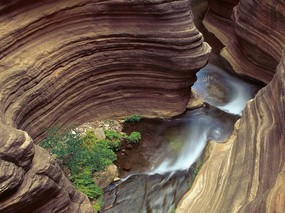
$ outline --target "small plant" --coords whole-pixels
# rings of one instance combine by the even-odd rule
[[[193,179],[195,179],[199,172],[203,164],[203,162],[201,159],[196,162],[193,176]]]
[[[127,139],[130,143],[134,143],[135,144],[139,143],[141,139],[141,135],[140,132],[132,132],[127,138]]]
[[[118,152],[120,148],[121,142],[125,137],[125,135],[121,135],[121,134],[113,130],[109,130],[105,129],[104,132],[105,132],[106,140],[108,144],[113,151]]]
[[[192,169],[193,173],[191,174],[193,174],[191,180],[189,184],[189,189],[191,188],[199,172],[202,167],[203,163],[203,160],[199,159],[198,162],[197,160],[193,167],[193,171]]]
[[[126,124],[127,123],[132,123],[139,122],[140,121],[142,117],[139,115],[133,115],[128,117],[125,119]]]
[[[101,188],[95,184],[92,175],[92,171],[88,168],[86,169],[85,169],[81,172],[70,177],[71,180],[77,189],[87,195],[89,199],[93,199],[98,198],[103,195],[103,192]]]
[[[93,206],[93,207],[95,210],[95,212],[100,212],[102,207],[103,202],[102,199],[103,201],[103,196],[102,196],[98,198]]]
[[[105,131],[104,129],[105,135],[108,140],[113,140],[111,141],[118,140],[122,140],[122,138],[123,136],[119,133],[113,130],[109,130],[105,129]]]

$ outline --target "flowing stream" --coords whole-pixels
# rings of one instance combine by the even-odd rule
[[[259,88],[229,74],[220,68],[209,64],[197,73],[197,81],[192,88],[207,104],[200,108],[195,110],[188,111],[182,115],[171,119],[165,120],[159,128],[152,130],[164,140],[163,150],[157,154],[151,159],[152,163],[150,168],[142,173],[131,175],[109,185],[105,190],[103,212],[114,213],[128,212],[132,213],[159,212],[163,213],[172,212],[178,202],[192,184],[193,178],[193,167],[191,167],[200,157],[208,141],[213,140],[218,142],[222,142],[226,140],[232,132],[234,124],[239,117],[248,100],[254,97]]]

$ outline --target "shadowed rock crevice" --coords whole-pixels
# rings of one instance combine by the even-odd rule
[[[225,48],[221,51],[221,55],[227,60],[228,60],[235,72],[266,83],[270,82],[275,72],[277,66],[281,59],[281,54],[285,41],[285,27],[284,23],[285,17],[284,11],[285,7],[284,1],[280,0],[265,0],[261,1],[235,0],[225,0],[221,1],[213,0],[209,0],[209,9],[204,20],[204,24],[208,30],[216,35],[220,41],[224,44]]]

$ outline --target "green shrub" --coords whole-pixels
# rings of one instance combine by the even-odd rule
[[[67,165],[69,161],[73,158],[74,158],[77,153],[82,151],[82,145],[81,147],[82,141],[80,135],[80,134],[74,131],[68,131],[61,133],[58,128],[53,128],[48,131],[48,135],[40,144],[40,146],[49,150],[51,154],[55,155],[57,160],[63,165]]]
[[[102,191],[95,183],[93,179],[93,173],[96,171],[102,171],[116,159],[116,155],[111,149],[107,141],[101,141],[97,139],[93,131],[87,131],[85,136],[81,137],[79,133],[71,130],[61,133],[57,129],[53,128],[49,133],[48,137],[40,143],[41,146],[50,150],[51,153],[55,155],[60,164],[66,166],[69,170],[71,174],[70,179],[74,184],[78,190],[86,194],[90,199],[94,199],[99,197],[102,195]]]
[[[121,142],[125,137],[125,135],[121,135],[121,134],[113,130],[109,130],[105,129],[104,132],[105,132],[106,140],[108,144],[113,151],[118,152],[120,148]]]
[[[129,123],[133,123],[138,122],[140,121],[142,117],[139,115],[134,115],[127,117],[125,120],[125,122]]]
[[[123,137],[120,133],[113,130],[108,130],[106,129],[104,130],[106,138],[109,140],[121,140]]]
[[[141,135],[140,132],[132,132],[127,138],[127,140],[131,143],[135,143],[135,144],[139,143],[141,139]]]
[[[90,169],[91,168],[85,168],[84,170],[77,174],[72,175],[70,178],[70,179],[78,190],[82,192],[88,196],[88,198],[92,200],[93,199],[98,198],[103,195],[103,192],[101,188],[95,184],[93,179],[92,172]]]
[[[189,183],[188,189],[189,187],[189,190],[192,186],[199,172],[203,165],[203,160],[199,159],[200,160],[196,161],[192,168],[193,170],[192,169],[192,174],[191,181]]]

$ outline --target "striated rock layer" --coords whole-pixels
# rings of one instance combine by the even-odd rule
[[[1,88],[0,101],[7,123],[21,129],[26,130],[34,139],[48,127],[56,125],[78,124],[96,118],[102,118],[120,116],[130,113],[148,116],[171,116],[179,114],[185,110],[190,94],[190,89],[195,80],[195,72],[207,62],[210,47],[203,40],[202,34],[194,27],[189,1],[185,0],[175,1],[157,0],[151,1],[137,0],[125,1],[67,0],[55,1],[43,4],[36,1],[29,1],[29,5],[15,0],[0,8],[0,34],[1,39],[0,54],[0,82]]]
[[[176,212],[281,212],[285,212],[285,137],[285,115],[285,49],[283,58],[271,83],[260,91],[253,100],[249,102],[241,118],[237,123],[234,133],[227,143],[223,144],[219,144],[215,143],[211,144],[211,153],[209,158],[199,173],[191,190],[183,198]]]
[[[24,0],[13,0],[0,3],[0,163],[0,212],[93,212],[86,196],[76,191],[64,176],[62,171],[48,153],[33,143],[32,138],[38,142],[47,128],[54,126],[67,126],[79,124],[90,120],[132,114],[139,114],[147,116],[172,116],[183,112],[186,108],[196,71],[207,63],[210,48],[203,40],[202,36],[194,26],[189,0],[153,0],[149,1],[139,0],[120,1],[114,0],[103,1],[95,0],[54,0],[48,1]]]
[[[221,55],[230,63],[235,72],[239,74],[248,76],[254,79],[267,83],[271,80],[275,72],[277,66],[281,58],[281,53],[285,43],[285,2],[282,0],[265,0],[259,1],[255,0],[251,1],[247,0],[209,0],[209,9],[203,23],[210,32],[214,33],[225,46],[225,48],[221,51]]]
[[[32,140],[26,132],[14,129],[14,128],[0,124],[0,209],[0,213],[25,212],[94,212],[86,195],[77,192],[65,176],[60,168],[56,163],[54,159],[50,156],[48,152],[36,145],[34,145]]]
[[[285,137],[285,115],[285,51],[284,47],[285,41],[285,6],[284,1],[272,0],[253,1],[243,0],[227,0],[223,1],[209,0],[210,8],[204,21],[205,26],[218,37],[225,46],[221,53],[228,61],[237,73],[251,77],[269,84],[259,92],[253,100],[249,102],[240,120],[236,123],[235,130],[229,141],[224,144],[217,144],[212,142],[209,146],[210,156],[199,173],[193,186],[180,202],[176,212],[285,212]],[[279,63],[278,69],[274,67]]]

